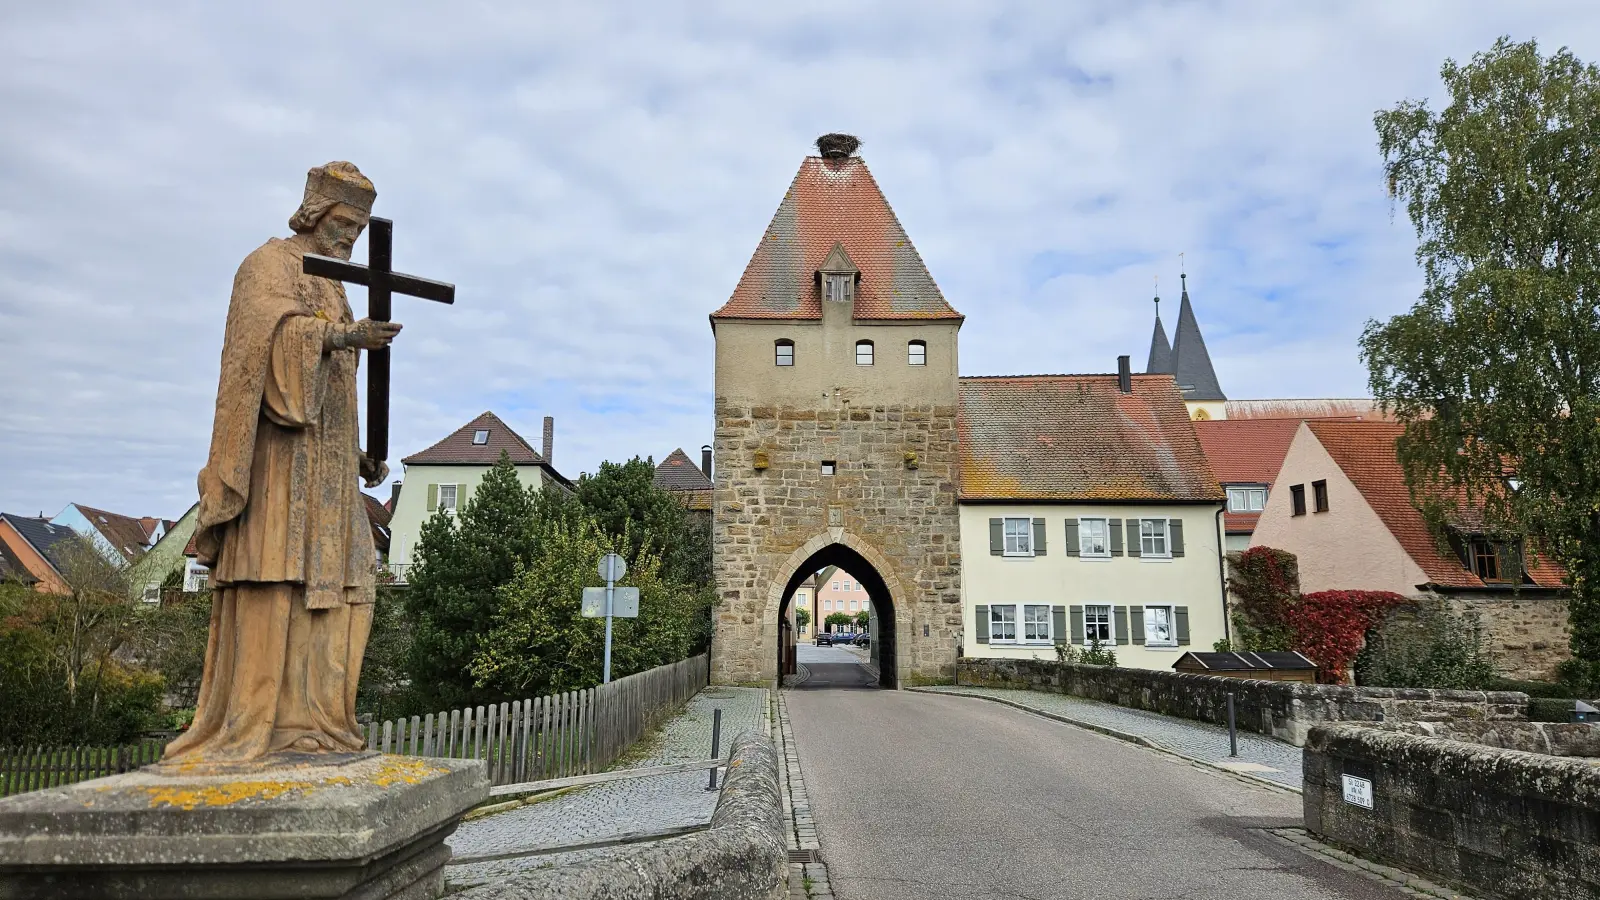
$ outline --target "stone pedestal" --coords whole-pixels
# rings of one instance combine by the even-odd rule
[[[466,811],[487,798],[488,784],[482,761],[376,756],[337,766],[301,766],[230,775],[160,774],[146,770],[0,800],[0,900],[67,898],[78,900],[321,900],[432,900],[443,893],[443,866],[451,854],[444,842]]]

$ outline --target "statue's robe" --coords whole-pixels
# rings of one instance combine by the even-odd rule
[[[227,320],[210,454],[199,478],[200,499],[195,543],[200,561],[212,569],[213,606],[209,640],[195,718],[189,730],[166,748],[164,763],[233,763],[253,761],[275,751],[357,751],[365,747],[353,709],[361,662],[371,624],[375,552],[359,486],[357,351],[322,349],[330,324],[353,322],[342,284],[301,274],[304,251],[294,241],[273,239],[248,256],[236,274]]]

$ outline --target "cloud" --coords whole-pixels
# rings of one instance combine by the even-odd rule
[[[712,342],[705,315],[725,300],[813,137],[827,130],[850,130],[949,300],[968,316],[960,349],[965,373],[1111,370],[1117,353],[1146,354],[1154,276],[1175,300],[1179,252],[1224,387],[1233,397],[1361,395],[1366,383],[1353,343],[1366,319],[1405,309],[1419,289],[1410,226],[1383,194],[1370,115],[1404,98],[1438,95],[1437,67],[1512,33],[1600,59],[1600,10],[1581,4],[1404,3],[1264,4],[1246,2],[1021,4],[899,2],[518,4],[121,4],[105,0],[8,9],[0,38],[0,99],[8,120],[0,139],[0,510],[53,513],[71,500],[138,514],[176,515],[190,503],[208,439],[222,321],[233,270],[249,250],[284,230],[309,166],[341,157],[356,161],[379,185],[379,212],[396,220],[396,266],[460,285],[454,308],[398,298],[393,443],[397,457],[432,443],[487,407],[536,440],[542,415],[557,417],[557,467],[572,475],[605,459],[694,448],[711,439]]]

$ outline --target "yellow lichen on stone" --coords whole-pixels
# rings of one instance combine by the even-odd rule
[[[154,808],[169,806],[192,810],[202,807],[223,807],[249,800],[271,800],[293,791],[310,791],[313,787],[312,783],[299,781],[242,781],[203,786],[183,787],[146,787],[142,789],[150,795],[150,806]]]
[[[384,756],[377,772],[370,779],[372,783],[380,787],[386,787],[396,784],[415,784],[433,776],[446,773],[448,769],[427,764],[420,759],[411,757]]]

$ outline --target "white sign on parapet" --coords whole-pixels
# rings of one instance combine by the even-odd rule
[[[1349,775],[1342,775],[1343,797],[1345,802],[1368,809],[1374,809],[1374,797],[1372,780]]]

